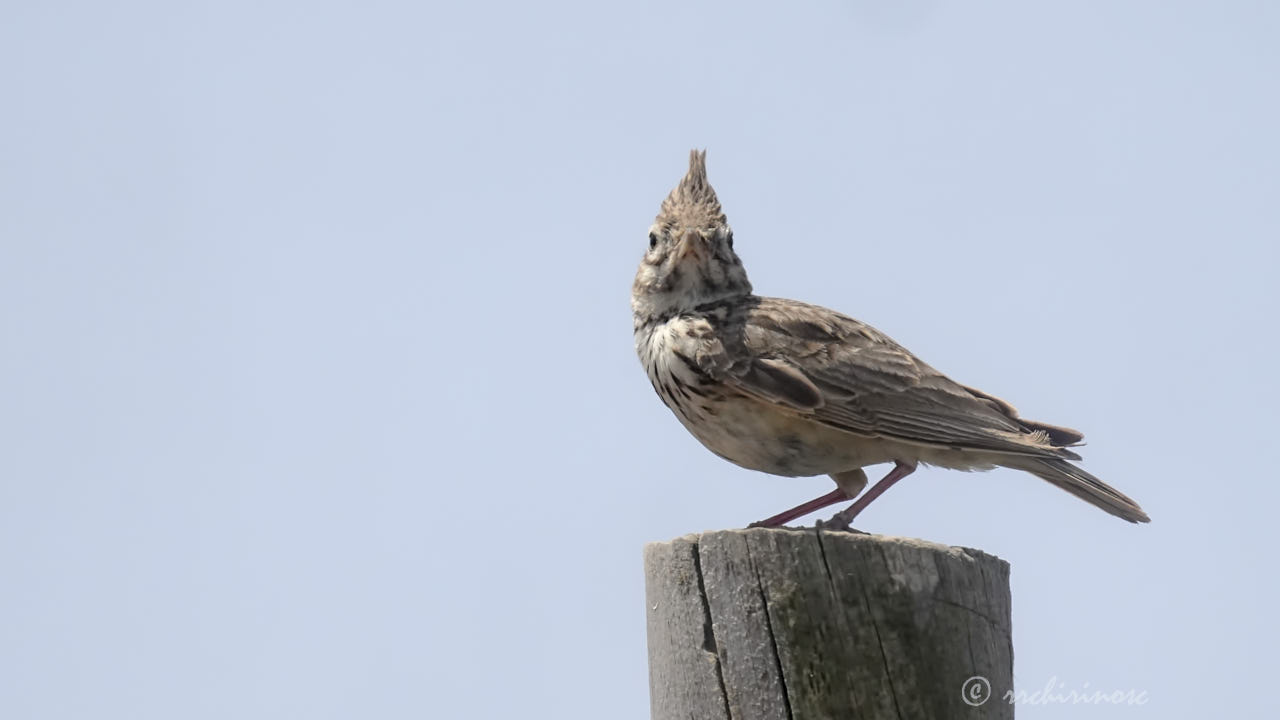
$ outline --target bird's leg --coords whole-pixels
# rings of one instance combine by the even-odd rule
[[[803,516],[834,504],[850,499],[843,490],[838,488],[827,494],[780,513],[764,520],[752,523],[747,527],[780,527],[789,522]]]
[[[832,474],[830,476],[837,484],[837,490],[762,521],[753,523],[747,527],[780,527],[788,522],[836,503],[856,498],[866,486],[868,481],[865,473],[860,467]]]
[[[819,523],[819,527],[829,529],[850,530],[850,524],[855,517],[873,501],[898,481],[915,471],[917,464],[913,462],[907,463],[898,459],[894,468],[874,486],[847,508],[839,512],[827,521]]]

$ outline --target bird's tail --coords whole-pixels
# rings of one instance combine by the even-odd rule
[[[1031,473],[1107,512],[1133,523],[1145,523],[1151,520],[1135,501],[1084,470],[1065,460],[1052,458],[1025,458],[1013,466]]]

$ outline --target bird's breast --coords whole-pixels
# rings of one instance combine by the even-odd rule
[[[666,332],[655,331],[637,337],[637,351],[656,392],[691,434],[716,455],[745,468],[785,476],[810,476],[834,473],[890,460],[875,441],[828,427],[798,414],[743,394],[694,370],[672,350]]]

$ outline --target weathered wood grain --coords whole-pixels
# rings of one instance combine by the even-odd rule
[[[657,720],[754,720],[1012,718],[1014,709],[1000,696],[1012,687],[1009,567],[1004,561],[976,550],[948,547],[917,540],[805,529],[753,529],[711,532],[646,546],[645,561],[652,719]],[[961,690],[974,675],[984,677],[996,695],[975,706],[966,702]]]

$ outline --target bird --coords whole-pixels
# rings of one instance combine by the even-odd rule
[[[1113,515],[1134,523],[1149,523],[1149,517],[1135,501],[1073,463],[1084,435],[1076,430],[1022,418],[1012,405],[990,394],[949,379],[873,326],[822,306],[755,294],[734,244],[734,234],[707,175],[705,151],[692,150],[686,174],[662,202],[633,283],[631,300],[635,348],[654,390],[685,428],[711,452],[741,467],[784,477],[830,476],[837,486],[832,492],[750,525],[775,528],[834,504],[853,501],[819,527],[850,530],[852,521],[875,499],[922,464],[970,472],[1005,467],[1028,472]],[[893,468],[868,491],[865,467],[893,462]]]

